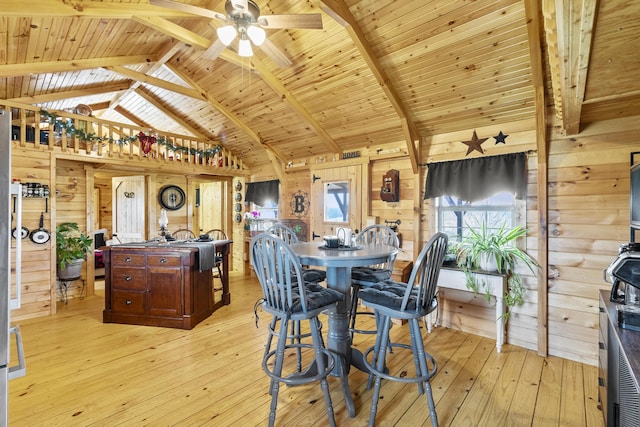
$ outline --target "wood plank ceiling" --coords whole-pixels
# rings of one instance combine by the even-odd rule
[[[213,61],[203,54],[216,38],[216,29],[222,22],[150,4],[148,0],[102,1],[33,0],[28,2],[0,0],[0,97],[57,110],[71,110],[80,103],[92,106],[94,116],[165,131],[194,135],[213,140],[241,157],[248,167],[283,166],[290,160],[354,151],[363,147],[397,143],[408,144],[415,171],[418,161],[415,144],[431,135],[530,118],[536,113],[526,14],[538,4],[532,0],[485,0],[465,1],[421,0],[256,0],[262,15],[279,14],[321,13],[323,30],[303,29],[267,30],[267,37],[293,64],[280,68],[258,48],[250,59],[237,56],[232,45]],[[539,18],[550,97],[549,106],[558,116],[564,132],[575,135],[586,122],[635,115],[640,111],[639,47],[640,31],[640,2],[620,0],[543,0]],[[224,0],[179,0],[184,3],[224,13]]]

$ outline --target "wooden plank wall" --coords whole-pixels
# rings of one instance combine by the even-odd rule
[[[603,272],[617,255],[619,245],[629,241],[629,157],[631,151],[638,151],[640,138],[640,123],[636,117],[632,118],[595,123],[582,130],[580,136],[572,137],[552,136],[549,153],[549,354],[593,364],[597,363],[598,341],[598,289],[611,289],[603,279]]]
[[[45,244],[34,244],[28,237],[22,240],[22,298],[21,309],[13,310],[11,315],[13,321],[19,321],[23,319],[48,315],[55,312],[55,308],[51,303],[51,282],[55,283],[55,254],[52,240]],[[45,199],[23,199],[23,211],[22,224],[30,230],[38,228],[40,214],[44,211],[44,228],[52,232],[55,227],[52,222],[55,200],[52,183],[51,152],[40,150],[36,151],[20,149],[13,145],[12,150],[12,178],[18,179],[24,184],[30,182],[37,182],[50,187],[52,196],[49,200],[49,212],[45,212]],[[15,262],[15,252],[12,250],[12,262]],[[15,240],[12,240],[12,247],[15,247]]]

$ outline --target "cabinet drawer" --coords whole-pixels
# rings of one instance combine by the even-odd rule
[[[141,268],[111,268],[111,285],[113,289],[130,290],[146,290],[145,275],[145,269]]]
[[[175,267],[181,265],[181,257],[177,255],[148,255],[147,260],[147,266],[152,267],[158,267],[156,266],[165,267]]]
[[[145,310],[144,303],[145,292],[112,291],[112,311],[117,312],[131,314],[144,314]]]
[[[145,266],[145,257],[143,254],[131,253],[116,253],[112,253],[111,262],[113,266]]]

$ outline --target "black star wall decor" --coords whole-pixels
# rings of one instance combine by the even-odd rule
[[[472,151],[476,150],[480,152],[481,154],[485,154],[481,146],[488,138],[478,138],[477,135],[476,131],[474,130],[471,141],[462,141],[464,144],[468,146],[468,149],[466,155],[470,154]]]
[[[501,143],[506,144],[506,138],[510,135],[506,135],[501,131],[500,130],[499,134],[493,137],[496,141],[495,144]]]

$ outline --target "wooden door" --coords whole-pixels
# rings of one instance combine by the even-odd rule
[[[224,181],[205,183],[200,184],[200,205],[199,228],[200,233],[204,233],[212,229],[220,229],[225,230],[224,211],[225,213]]]
[[[362,173],[363,166],[359,163],[345,166],[312,170],[310,219],[312,235],[316,241],[320,241],[324,235],[335,235],[337,227],[348,227],[355,231],[362,228],[362,203],[364,196]],[[327,218],[327,208],[331,208],[332,207]]]
[[[116,177],[112,178],[113,234],[117,236],[117,240],[123,243],[145,240],[145,220],[146,216],[145,203],[146,197],[144,176],[131,176],[129,177]]]

